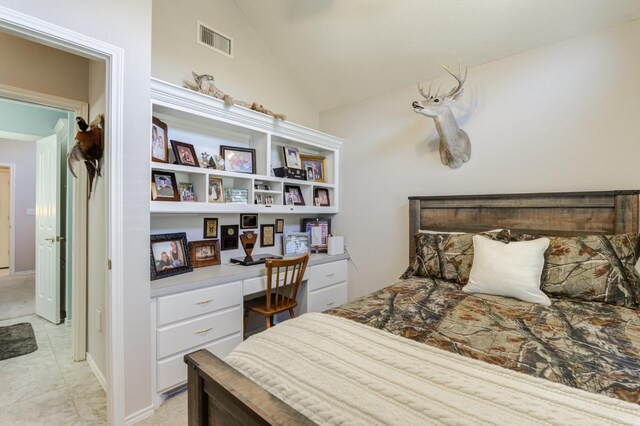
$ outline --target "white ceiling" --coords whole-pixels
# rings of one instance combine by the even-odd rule
[[[301,90],[319,111],[364,99],[442,75],[440,64],[456,64],[458,58],[471,67],[571,37],[640,18],[640,0],[305,0],[234,0],[278,59],[296,81]]]

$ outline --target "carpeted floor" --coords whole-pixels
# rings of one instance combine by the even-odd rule
[[[187,391],[185,390],[171,397],[165,401],[155,413],[153,416],[148,417],[137,424],[140,426],[187,426]]]
[[[30,315],[35,313],[35,274],[28,275],[8,276],[0,277],[0,320],[25,316]]]

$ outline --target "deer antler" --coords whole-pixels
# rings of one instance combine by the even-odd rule
[[[458,59],[459,65],[458,75],[454,73],[444,65],[441,65],[442,68],[454,78],[456,78],[457,84],[445,97],[452,97],[461,90],[466,80],[467,76],[468,68],[465,66],[464,77],[462,75],[461,65],[461,61]]]

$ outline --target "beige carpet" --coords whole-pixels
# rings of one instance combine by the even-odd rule
[[[154,415],[147,418],[136,424],[138,425],[149,426],[186,426],[188,421],[187,414],[187,391],[185,390],[167,399],[160,408],[156,411]]]
[[[8,276],[0,277],[0,320],[14,318],[34,314],[35,312],[35,274],[28,275]]]

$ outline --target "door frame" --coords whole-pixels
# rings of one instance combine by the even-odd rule
[[[123,247],[124,229],[123,210],[123,138],[124,52],[121,48],[38,18],[0,6],[0,28],[14,35],[94,60],[103,61],[106,67],[106,96],[105,163],[105,172],[106,194],[108,202],[106,236],[108,265],[105,265],[106,275],[106,317],[107,399],[107,411],[109,423],[118,425],[125,423],[124,346],[123,308],[124,303],[123,282],[124,251]]]
[[[9,246],[10,250],[9,257],[9,275],[15,275],[15,228],[14,224],[15,218],[15,200],[14,202],[15,194],[15,171],[16,165],[13,163],[0,163],[0,168],[9,168],[9,183],[10,181],[9,190],[9,224],[10,228],[9,237]]]

